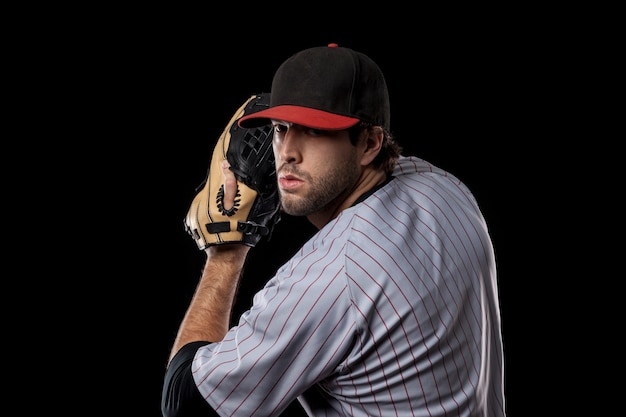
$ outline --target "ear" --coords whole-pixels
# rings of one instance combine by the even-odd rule
[[[361,164],[364,166],[370,164],[379,153],[382,147],[384,135],[382,127],[378,126],[374,126],[370,128],[365,130],[362,134],[367,135],[364,139],[364,146],[362,155],[361,160]]]

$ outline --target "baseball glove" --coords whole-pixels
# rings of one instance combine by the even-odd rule
[[[185,229],[191,236],[201,251],[210,246],[231,243],[240,243],[254,247],[264,236],[269,239],[275,225],[280,219],[280,207],[272,145],[273,130],[271,125],[246,129],[238,126],[237,121],[240,117],[267,108],[269,104],[269,94],[263,93],[257,95],[253,95],[240,106],[234,114],[216,143],[206,178],[197,188],[198,192],[192,202],[184,221]],[[222,171],[222,163],[224,159],[228,161],[237,181],[237,190],[234,206],[228,210],[224,206],[224,175]]]

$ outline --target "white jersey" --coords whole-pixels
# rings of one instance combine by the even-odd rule
[[[402,157],[394,172],[395,178],[361,202],[346,210],[320,230],[287,262],[254,298],[253,304],[221,342],[198,349],[192,368],[200,392],[217,412],[225,416],[277,416],[296,396],[310,416],[483,416],[496,417],[505,416],[503,354],[495,261],[492,245],[485,221],[472,194],[456,177],[418,158]]]

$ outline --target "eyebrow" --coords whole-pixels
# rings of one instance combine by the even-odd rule
[[[283,120],[274,119],[270,119],[273,125],[274,124],[278,124],[285,125],[289,127],[293,126],[294,124],[295,123],[285,121]]]

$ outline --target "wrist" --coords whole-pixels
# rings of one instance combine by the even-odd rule
[[[242,244],[236,243],[231,244],[212,245],[206,248],[205,252],[208,258],[219,258],[224,261],[233,260],[239,260],[246,257],[250,249],[250,246]]]

